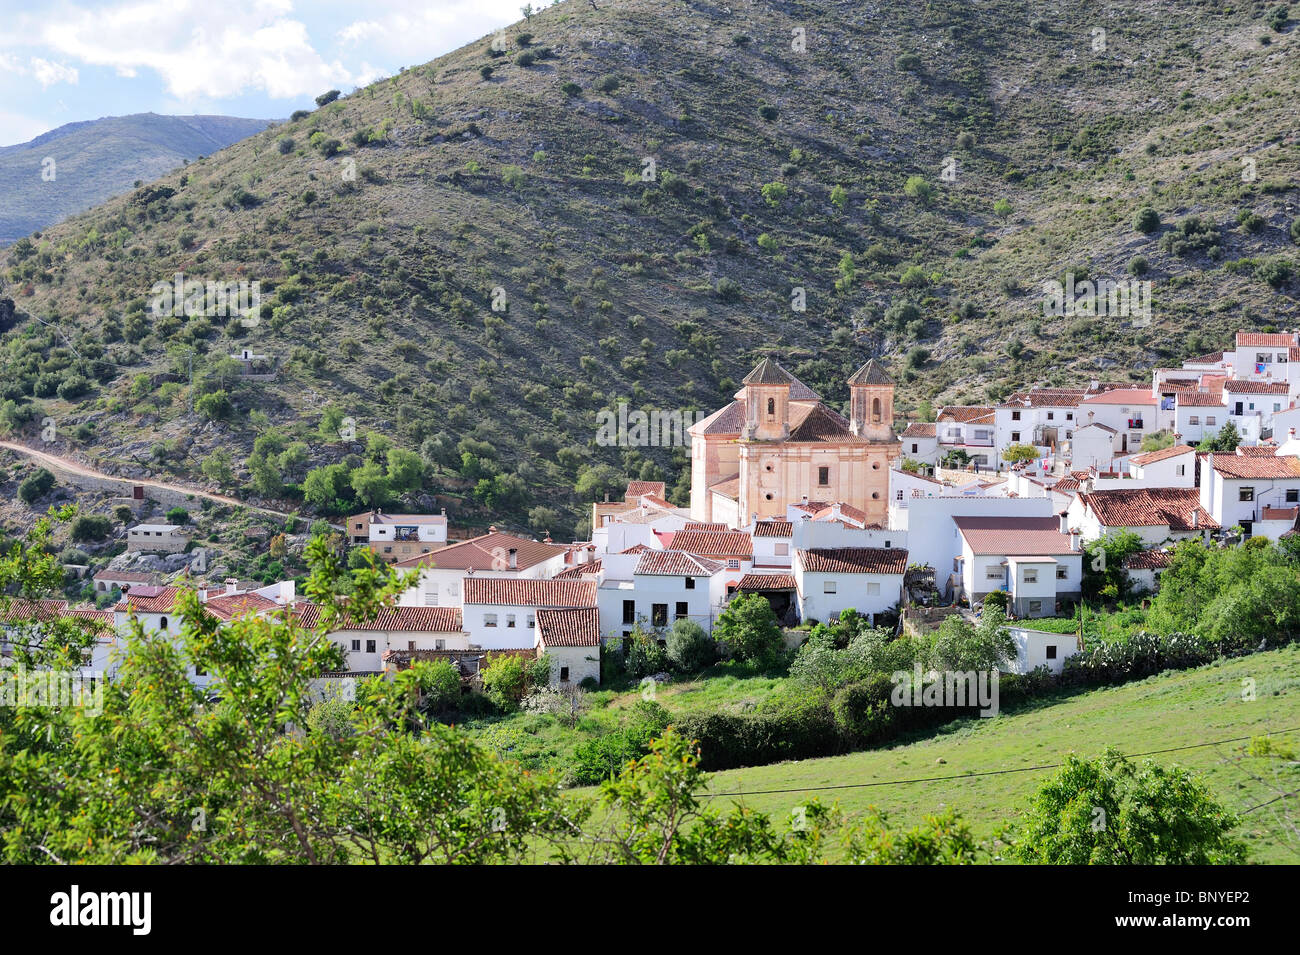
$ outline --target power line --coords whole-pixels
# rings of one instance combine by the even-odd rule
[[[1025,767],[967,773],[935,777],[925,777],[857,783],[850,783],[781,789],[708,793],[700,794],[705,798],[796,793],[869,788],[939,781],[961,780],[980,777],[1032,772],[1062,767],[1063,762]],[[1124,758],[1137,758],[1249,740],[1254,736],[1244,736],[1129,754]],[[1300,726],[1268,732],[1273,735],[1300,731]]]

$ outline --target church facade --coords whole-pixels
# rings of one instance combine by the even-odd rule
[[[893,429],[894,382],[874,358],[850,376],[850,419],[824,405],[820,396],[771,359],[765,358],[746,378],[730,404],[690,427],[692,468],[691,519],[744,526],[754,519],[786,519],[788,505],[812,502],[849,504],[866,513],[871,524],[887,523],[890,462],[899,455],[900,446]]]

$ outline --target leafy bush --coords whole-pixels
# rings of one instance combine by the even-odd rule
[[[1134,218],[1134,229],[1144,234],[1150,234],[1156,232],[1160,227],[1161,221],[1157,211],[1148,206],[1140,209]]]
[[[668,712],[658,703],[651,701],[640,701],[631,708],[627,725],[621,729],[585,742],[576,747],[570,777],[576,784],[595,784],[618,774],[630,762],[650,752],[650,744],[667,730],[670,719]]]
[[[19,497],[27,504],[32,504],[50,491],[54,486],[56,482],[53,474],[45,468],[39,468],[23,481],[18,488]]]
[[[667,638],[666,654],[669,660],[676,669],[684,673],[695,673],[710,665],[716,658],[716,646],[713,640],[698,623],[687,619],[682,619],[674,622]]]
[[[314,98],[318,107],[322,107],[338,99],[340,95],[340,90],[330,90]]]
[[[166,512],[166,517],[168,522],[174,524],[183,525],[189,523],[189,513],[187,509],[181,506],[177,506],[170,509]]]
[[[73,540],[85,542],[90,541],[98,541],[108,537],[112,530],[112,522],[110,518],[100,515],[83,515],[76,516],[70,528],[70,535]]]
[[[628,640],[627,647],[624,658],[624,666],[627,674],[635,678],[642,678],[653,674],[665,672],[668,668],[669,658],[665,648],[661,646],[653,633],[647,633],[636,627]]]

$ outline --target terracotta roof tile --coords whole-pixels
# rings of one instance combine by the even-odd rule
[[[793,574],[786,573],[768,574],[749,573],[742,576],[736,587],[737,591],[756,592],[792,590],[797,589]]]
[[[1185,454],[1194,453],[1195,449],[1187,445],[1178,444],[1154,451],[1136,455],[1130,458],[1130,462],[1139,466],[1145,466]]]
[[[1244,332],[1238,331],[1235,337],[1235,343],[1237,347],[1289,347],[1297,344],[1294,333],[1262,333]]]
[[[1221,396],[1212,392],[1201,390],[1194,391],[1178,391],[1175,395],[1177,405],[1184,407],[1223,407],[1223,401]]]
[[[393,565],[400,568],[429,567],[453,569],[508,570],[509,550],[515,548],[517,569],[523,570],[564,553],[566,549],[561,545],[548,544],[499,532],[493,532],[431,552],[397,562]]]
[[[599,558],[595,560],[576,565],[561,572],[556,574],[553,579],[581,579],[587,575],[595,575],[599,573],[602,567],[602,562]]]
[[[1123,563],[1123,568],[1131,570],[1150,570],[1168,568],[1172,560],[1172,554],[1168,552],[1159,550],[1142,550],[1128,556]]]
[[[1258,380],[1229,380],[1224,383],[1224,390],[1230,393],[1248,394],[1287,395],[1289,391],[1287,382],[1273,382]]]
[[[1211,458],[1213,469],[1227,479],[1275,479],[1300,478],[1300,459],[1289,456],[1248,456],[1213,454]]]
[[[660,498],[664,496],[666,488],[665,482],[659,481],[638,481],[630,481],[625,492],[625,500],[634,503],[642,494],[649,494]]]
[[[536,614],[536,623],[540,636],[540,643],[546,647],[597,647],[600,642],[600,615],[597,607],[587,608],[540,608]]]
[[[796,551],[804,572],[821,573],[904,574],[906,570],[908,550],[900,549],[848,547],[844,548],[816,548]]]
[[[1048,556],[1072,553],[1069,534],[1060,533],[1060,521],[1054,517],[1039,518],[972,516],[952,518],[961,534],[976,555],[1013,556]]]
[[[761,520],[755,522],[753,537],[774,538],[792,538],[793,528],[792,522],[784,520]]]
[[[674,549],[697,555],[718,558],[748,558],[752,556],[752,540],[749,534],[738,531],[687,531],[683,530],[674,535],[672,543]]]
[[[711,576],[726,567],[723,562],[674,549],[675,550],[648,551],[642,555],[633,573],[637,575],[660,576]]]
[[[936,427],[935,423],[927,422],[913,422],[908,425],[901,435],[904,438],[912,437],[925,438],[931,438],[936,437]]]
[[[463,586],[463,604],[519,606],[596,607],[597,584],[592,580],[556,579],[525,579],[466,577]]]
[[[402,606],[382,608],[373,620],[357,623],[344,616],[334,632],[345,630],[444,633],[463,633],[462,610],[457,607]],[[312,603],[300,602],[294,606],[293,611],[301,626],[314,630],[319,620],[320,606]]]
[[[990,406],[942,406],[936,416],[937,420],[951,420],[956,422],[971,423],[986,418],[994,413],[995,409]]]
[[[1112,528],[1119,527],[1170,526],[1171,531],[1186,531],[1196,529],[1217,529],[1221,526],[1199,502],[1199,491],[1195,488],[1132,488],[1094,491],[1078,495],[1086,508],[1090,508],[1104,527]],[[1192,522],[1196,519],[1195,529]]]

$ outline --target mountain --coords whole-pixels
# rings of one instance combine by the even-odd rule
[[[1019,1],[717,3],[565,0],[493,36],[350,94],[103,204],[8,250],[0,295],[14,299],[2,421],[30,441],[49,415],[65,449],[123,474],[147,469],[197,481],[205,458],[228,450],[247,494],[277,496],[279,477],[298,485],[305,467],[362,464],[371,431],[422,454],[432,468],[426,483],[460,520],[510,519],[559,534],[579,523],[582,503],[628,477],[676,480],[687,457],[681,449],[600,447],[598,412],[619,405],[690,413],[720,408],[760,357],[771,355],[836,407],[847,401],[846,379],[865,358],[879,355],[899,383],[899,414],[914,414],[922,401],[988,401],[1035,383],[1149,379],[1149,368],[1224,346],[1234,329],[1297,325],[1296,218],[1300,211],[1300,70],[1295,23],[1271,4],[1118,0],[1106,6]],[[154,315],[151,288],[180,272],[193,280],[261,283],[261,322]],[[1151,321],[1044,312],[1044,284],[1065,274],[1152,282]],[[274,378],[238,379],[227,356],[246,347],[279,363]],[[326,405],[356,423],[355,443],[315,432]],[[269,448],[305,442],[308,459],[280,465]],[[338,509],[369,496],[338,478]]]
[[[133,188],[140,182],[150,182],[189,161],[213,153],[268,127],[270,121],[220,116],[168,116],[146,113],[66,124],[22,144],[0,147],[0,245],[59,222]]]

